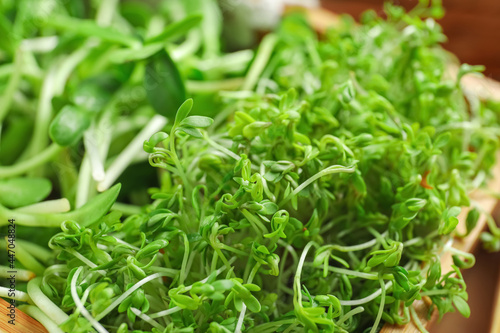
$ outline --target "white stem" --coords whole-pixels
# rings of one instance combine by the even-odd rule
[[[364,304],[369,302],[376,298],[382,294],[382,289],[378,289],[377,291],[370,295],[361,299],[355,300],[340,300],[340,304],[343,306],[352,306]],[[392,281],[389,281],[384,285],[385,289],[389,289],[392,285]]]
[[[79,297],[76,288],[76,283],[79,276],[83,269],[84,268],[80,266],[75,273],[72,278],[70,287],[71,291],[71,295],[74,302],[78,310],[91,324],[99,333],[108,333],[108,331],[94,318],[92,316],[85,307]]]
[[[25,313],[35,319],[39,322],[46,328],[48,332],[53,333],[64,333],[58,326],[58,325],[42,312],[38,307],[31,305],[21,305],[17,308]]]
[[[375,321],[370,332],[371,333],[376,333],[379,324],[382,317],[383,312],[385,303],[385,286],[382,277],[379,277],[379,279],[381,287],[381,299],[379,307],[379,310]]]
[[[157,318],[165,316],[170,315],[179,311],[182,310],[180,307],[176,306],[175,307],[165,310],[155,313],[149,316],[152,318]]]
[[[31,300],[28,294],[24,292],[17,290],[11,291],[13,290],[8,288],[2,287],[0,287],[0,297],[8,298],[24,302],[31,302]]]
[[[160,115],[155,115],[150,121],[136,136],[118,156],[113,162],[106,172],[106,175],[104,180],[98,183],[98,191],[104,191],[109,188],[136,157],[142,153],[147,154],[143,150],[143,142],[148,139],[154,134],[162,129],[167,124],[167,119]]]
[[[312,242],[307,243],[300,257],[295,276],[294,277],[294,293],[297,298],[299,305],[302,306],[301,288],[300,285],[301,275],[306,256],[309,250],[314,244],[314,242],[310,241]]]
[[[22,281],[28,281],[36,277],[35,273],[31,271],[17,268],[14,270],[7,266],[0,266],[0,277],[3,278],[10,278],[11,275],[15,275],[16,279]],[[16,273],[11,273],[11,272],[15,272]]]
[[[136,315],[157,329],[162,332],[166,329],[157,322],[150,317],[145,314],[144,314],[139,310],[135,308],[131,307],[130,310]]]
[[[43,53],[52,51],[57,46],[59,41],[58,36],[47,36],[45,37],[38,37],[27,39],[22,40],[21,45],[22,50],[30,52],[36,52]]]
[[[99,267],[91,261],[75,250],[73,249],[66,249],[66,251],[73,255],[81,261],[91,268],[94,268]],[[96,272],[104,276],[106,275],[106,271],[102,270],[97,270]]]
[[[98,8],[98,12],[96,16],[96,21],[98,25],[103,26],[108,26],[111,24],[116,8],[118,1],[119,0],[104,0],[106,1],[102,1],[100,7]]]
[[[98,144],[96,136],[96,132],[92,126],[89,130],[85,131],[84,136],[84,142],[85,150],[88,155],[92,172],[93,179],[97,182],[104,181],[105,177],[104,165],[100,155]]]
[[[79,208],[87,202],[89,198],[90,187],[91,181],[91,168],[89,159],[88,154],[85,154],[82,161],[78,177],[77,186],[77,190],[75,202],[75,208]]]
[[[300,185],[291,193],[279,203],[279,206],[283,206],[286,203],[293,197],[297,195],[298,193],[318,179],[324,176],[337,173],[352,173],[356,170],[354,166],[350,166],[348,167],[340,165],[334,165],[326,168],[312,176]]]
[[[241,333],[241,328],[242,328],[245,315],[247,307],[245,303],[243,303],[242,309],[239,316],[237,324],[235,329],[235,333]],[[247,284],[251,284],[253,280],[253,278],[262,264],[258,263],[254,267],[247,281]]]
[[[15,211],[25,213],[37,213],[42,214],[59,213],[68,212],[71,208],[69,201],[65,198],[60,198],[62,199],[49,200],[30,205],[22,207],[15,209]]]
[[[120,304],[129,296],[136,290],[142,286],[143,285],[157,278],[159,278],[163,276],[168,276],[165,274],[159,273],[155,273],[141,280],[134,285],[117,298],[117,299],[99,314],[96,318],[96,320],[99,320],[103,318],[110,312]]]

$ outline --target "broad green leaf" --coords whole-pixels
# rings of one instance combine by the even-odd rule
[[[180,126],[184,126],[198,128],[204,128],[208,127],[213,123],[213,119],[208,117],[200,116],[189,116],[181,121]]]
[[[196,128],[188,127],[180,127],[177,129],[184,132],[187,134],[197,138],[203,138],[203,134]]]
[[[50,125],[49,134],[52,140],[60,146],[71,146],[77,143],[82,137],[86,129],[90,126],[91,118],[88,113],[76,107],[69,105],[67,105],[57,114]]]
[[[33,204],[41,201],[47,197],[52,190],[52,184],[48,179],[42,178],[13,178],[9,179],[0,180],[0,204],[10,208],[16,208]]]
[[[146,66],[144,82],[144,86],[148,100],[156,112],[170,119],[175,119],[178,108],[183,104],[186,99],[186,95],[184,83],[181,77],[176,65],[169,56],[166,51],[162,50],[154,56],[149,59]]]

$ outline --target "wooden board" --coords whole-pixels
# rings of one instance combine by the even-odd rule
[[[20,310],[16,308],[15,315],[15,325],[8,323],[9,318],[8,315],[10,313],[8,308],[9,304],[8,302],[1,298],[0,299],[0,332],[5,333],[48,333],[44,326],[37,321]]]

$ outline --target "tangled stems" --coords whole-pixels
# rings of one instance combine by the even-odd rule
[[[72,278],[70,286],[71,294],[73,300],[76,306],[76,310],[80,312],[91,324],[99,333],[107,333],[107,331],[97,320],[93,318],[83,304],[79,297],[76,289],[77,285],[78,278],[82,271],[84,267],[79,267],[74,274]],[[91,289],[86,289],[89,290]]]
[[[56,305],[44,294],[40,288],[42,281],[42,277],[38,277],[28,282],[28,294],[33,301],[34,304],[38,306],[45,314],[48,317],[58,325],[60,325],[69,319],[69,316],[64,312]]]

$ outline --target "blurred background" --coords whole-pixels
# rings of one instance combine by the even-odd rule
[[[446,11],[445,17],[438,22],[443,26],[444,33],[448,38],[445,48],[457,55],[461,61],[471,64],[481,64],[486,66],[486,75],[500,81],[500,0],[442,0]],[[321,0],[322,7],[338,13],[348,13],[358,19],[360,14],[367,9],[373,9],[381,14],[384,0]],[[419,0],[395,0],[393,2],[408,9],[413,8]]]

